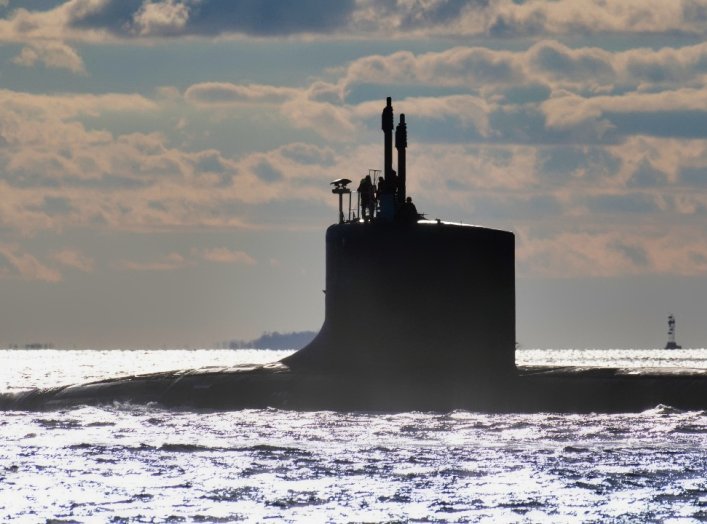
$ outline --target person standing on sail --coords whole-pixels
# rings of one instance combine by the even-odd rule
[[[374,187],[370,175],[368,175],[362,179],[357,190],[360,196],[361,210],[361,215],[365,222],[368,222],[372,220],[374,215]]]

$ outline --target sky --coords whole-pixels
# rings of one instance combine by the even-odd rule
[[[517,340],[525,348],[650,348],[666,344],[668,313],[676,315],[678,344],[707,348],[707,0],[299,0],[0,0],[0,346],[44,341],[62,347],[209,347],[223,340],[255,338],[265,331],[318,330],[324,315],[324,231],[338,216],[329,181],[342,177],[357,180],[383,163],[380,115],[386,97],[391,95],[396,116],[405,112],[408,126],[408,192],[427,217],[510,230],[516,234]]]

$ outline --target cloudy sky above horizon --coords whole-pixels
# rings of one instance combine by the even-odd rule
[[[324,229],[337,218],[328,182],[337,177],[357,179],[382,164],[380,113],[386,96],[392,96],[395,114],[405,113],[408,121],[408,187],[419,209],[429,216],[515,231],[518,286],[518,339],[524,347],[652,347],[664,344],[668,312],[677,315],[679,344],[707,347],[707,0],[395,0],[303,1],[245,0],[0,0],[0,345],[45,342],[77,347],[205,346],[231,338],[254,338],[264,331],[317,330],[323,317]]]

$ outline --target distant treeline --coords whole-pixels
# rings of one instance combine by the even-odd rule
[[[23,345],[15,344],[10,344],[8,349],[54,349],[55,347],[53,343],[27,343]]]
[[[266,332],[258,338],[250,341],[238,340],[230,340],[225,344],[228,349],[270,349],[274,350],[289,349],[300,349],[311,341],[316,336],[317,332],[309,331],[282,333],[275,331],[273,332]]]

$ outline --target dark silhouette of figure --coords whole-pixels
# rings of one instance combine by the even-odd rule
[[[365,222],[371,221],[374,217],[374,209],[375,197],[373,184],[370,175],[368,175],[362,179],[357,190],[360,196],[361,211],[361,215]]]
[[[395,216],[396,222],[403,224],[412,224],[416,223],[419,217],[416,207],[413,203],[411,197],[407,197],[405,201],[399,208]]]
[[[379,176],[378,181],[376,192],[376,198],[380,204],[380,201],[381,197],[384,192],[386,181],[384,176]]]
[[[379,218],[386,222],[392,222],[394,219],[396,211],[395,198],[395,172],[393,171],[386,177],[381,177],[379,184]]]

